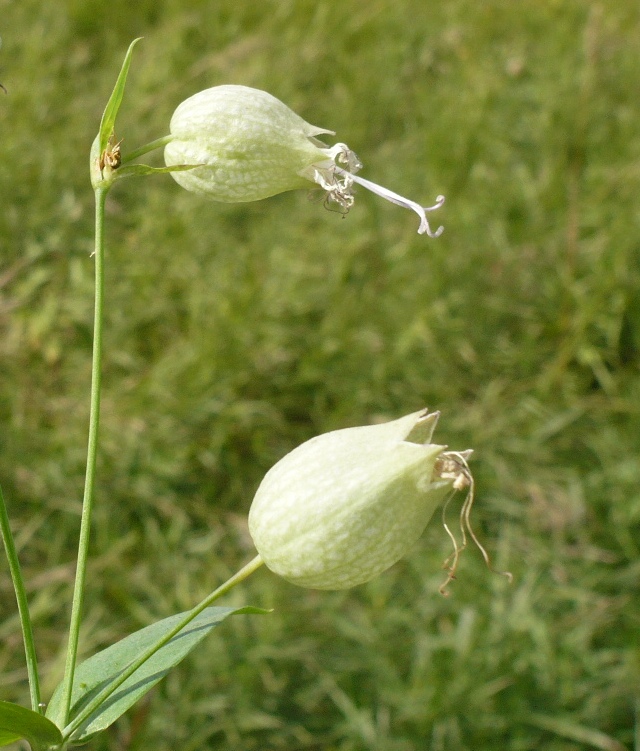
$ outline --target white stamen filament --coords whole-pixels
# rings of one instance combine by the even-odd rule
[[[445,197],[441,195],[437,196],[435,205],[428,207],[423,207],[419,204],[375,183],[360,177],[337,166],[335,166],[335,172],[349,178],[354,182],[369,190],[375,194],[395,204],[412,210],[417,213],[421,220],[418,232],[420,235],[426,233],[429,237],[434,238],[439,237],[442,233],[444,228],[441,225],[437,230],[432,231],[426,216],[426,212],[435,210],[441,207],[445,201]]]

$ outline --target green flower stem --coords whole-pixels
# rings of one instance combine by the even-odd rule
[[[36,652],[26,592],[13,536],[11,532],[6,505],[0,487],[0,529],[5,548],[16,597],[23,636],[32,708],[34,712],[43,712],[40,703],[40,691]]]
[[[95,289],[93,346],[89,430],[85,481],[75,582],[73,596],[69,638],[63,682],[64,712],[65,722],[68,720],[77,655],[83,603],[93,505],[99,422],[101,377],[103,299],[104,281],[104,208],[109,185],[96,187],[95,194]]]
[[[141,156],[164,146],[173,140],[173,136],[168,135],[150,142],[123,156],[122,161],[123,164],[127,163]]]
[[[68,741],[74,731],[78,728],[135,672],[160,649],[172,639],[195,618],[215,601],[243,581],[263,564],[262,558],[258,555],[186,614],[184,618],[169,632],[145,651],[135,660],[112,682],[99,693],[83,709],[62,731],[63,740]]]

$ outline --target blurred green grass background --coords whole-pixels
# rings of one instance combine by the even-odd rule
[[[168,176],[123,182],[114,189],[108,206],[106,347],[97,512],[82,647],[85,655],[160,617],[189,608],[253,554],[245,517],[263,472],[291,448],[321,431],[395,417],[426,406],[443,412],[436,439],[456,449],[473,448],[477,487],[476,526],[498,566],[514,572],[513,586],[486,570],[477,552],[468,552],[448,600],[437,594],[449,542],[436,520],[409,557],[369,584],[343,594],[296,589],[263,570],[228,599],[276,609],[269,617],[237,617],[223,626],[148,699],[91,746],[96,749],[221,749],[309,751],[563,751],[640,749],[640,221],[640,7],[635,0],[618,1],[326,0],[135,0],[0,1],[0,79],[9,92],[0,96],[0,473],[31,595],[46,694],[61,678],[85,458],[92,315],[92,197],[88,180],[88,151],[128,43],[140,34],[117,131],[125,152],[166,133],[172,111],[182,99],[208,86],[232,82],[268,89],[313,124],[335,130],[366,164],[361,174],[426,204],[443,192],[448,201],[433,221],[447,228],[435,242],[416,235],[416,217],[363,192],[345,219],[298,191],[246,206],[210,204],[182,191]],[[0,568],[0,696],[28,703],[19,628],[7,570]]]

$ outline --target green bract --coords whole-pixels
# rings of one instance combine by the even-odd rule
[[[257,549],[268,568],[294,584],[319,589],[344,589],[366,582],[385,570],[402,557],[421,535],[433,513],[454,487],[457,478],[445,446],[429,443],[439,415],[422,410],[388,423],[340,430],[321,435],[306,442],[287,455],[268,472],[258,489],[249,513],[249,529]],[[454,454],[462,459],[467,454]]]
[[[394,203],[413,210],[421,217],[419,232],[435,236],[440,234],[441,228],[432,233],[425,213],[441,206],[445,198],[439,196],[434,206],[424,207],[385,188],[355,175],[362,166],[357,157],[344,143],[338,143],[330,148],[315,136],[334,132],[309,124],[278,99],[263,91],[239,85],[222,85],[199,92],[181,103],[173,114],[170,125],[170,140],[165,149],[165,162],[170,167],[185,165],[202,165],[183,172],[171,172],[174,178],[183,188],[222,202],[245,202],[259,200],[286,191],[307,187],[311,181],[326,191],[327,199],[346,213],[354,201],[352,187],[356,183]]]

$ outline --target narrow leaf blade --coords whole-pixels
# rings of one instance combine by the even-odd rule
[[[242,613],[261,613],[268,612],[254,608],[235,608],[212,607],[205,610],[198,616],[125,681],[71,736],[72,743],[80,742],[108,727],[152,688],[176,665],[214,628],[230,615]],[[83,707],[112,681],[146,649],[175,627],[185,614],[171,616],[134,633],[81,663],[76,670],[72,695],[71,719],[79,714]],[[59,685],[48,706],[47,717],[56,722],[62,722],[62,691]]]
[[[0,747],[21,739],[26,739],[34,746],[50,746],[62,744],[62,736],[58,727],[49,719],[27,708],[8,702],[0,701]]]
[[[11,733],[6,731],[0,730],[0,747],[2,747],[10,744],[21,739],[21,736],[14,733]]]
[[[105,108],[100,124],[99,135],[99,154],[102,154],[107,146],[109,138],[114,131],[115,121],[123,98],[125,87],[134,47],[141,38],[140,37],[133,40],[128,49],[115,85],[112,93]]]

